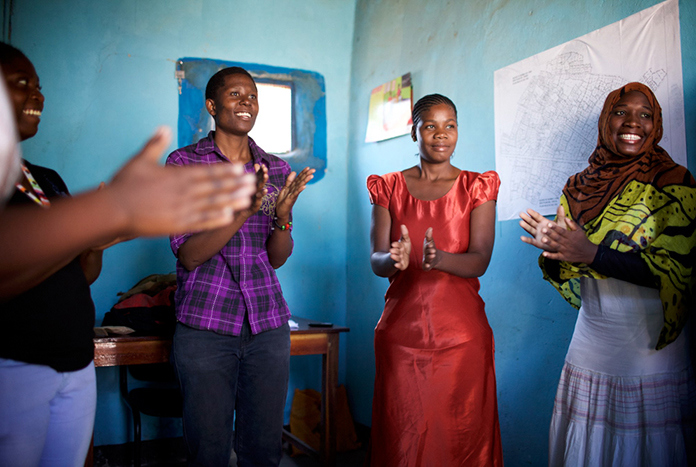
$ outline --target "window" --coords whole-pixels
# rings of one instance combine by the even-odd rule
[[[294,146],[293,132],[293,109],[292,102],[293,94],[292,83],[270,82],[257,81],[258,99],[261,110],[258,115],[254,127],[250,133],[251,137],[267,152],[282,156],[286,156],[291,153]]]
[[[250,72],[256,82],[259,94],[259,114],[250,136],[266,151],[277,155],[287,161],[296,172],[308,167],[318,169],[311,183],[321,180],[326,169],[326,118],[324,80],[318,73],[302,70],[267,66],[263,65],[197,58],[182,58],[177,61],[176,74],[179,85],[178,145],[184,146],[194,143],[206,136],[215,124],[205,108],[205,88],[210,77],[219,70],[231,66],[239,66]]]

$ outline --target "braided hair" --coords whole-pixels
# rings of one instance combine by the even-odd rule
[[[455,104],[447,97],[440,94],[430,94],[419,99],[414,106],[412,112],[412,120],[413,124],[411,133],[413,141],[417,141],[416,134],[416,130],[419,122],[421,121],[423,112],[424,112],[436,105],[445,104],[452,108],[455,114],[455,119],[457,116],[457,110]]]
[[[225,68],[220,70],[211,77],[206,86],[205,95],[206,100],[210,99],[215,100],[219,90],[224,86],[226,77],[230,75],[241,74],[248,76],[253,82],[254,80],[250,73],[243,68],[236,66]]]

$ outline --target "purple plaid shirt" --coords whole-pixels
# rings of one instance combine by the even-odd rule
[[[226,335],[240,335],[245,314],[247,315],[254,334],[280,327],[289,320],[290,313],[274,270],[269,262],[266,244],[272,232],[275,213],[275,202],[279,191],[291,170],[286,162],[275,156],[267,154],[249,138],[252,160],[245,165],[246,172],[254,172],[253,164],[262,162],[268,169],[267,193],[259,211],[247,220],[241,228],[220,251],[207,261],[192,271],[188,271],[178,260],[176,265],[178,286],[175,296],[176,313],[178,321],[193,328],[212,331]],[[167,158],[167,164],[178,165],[223,163],[228,161],[215,144],[212,130],[208,136],[197,143],[174,151]],[[192,234],[188,233],[170,237],[171,247],[176,257],[180,247]]]

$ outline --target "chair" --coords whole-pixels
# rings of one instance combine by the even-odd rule
[[[123,399],[130,408],[132,413],[134,432],[134,466],[139,467],[141,463],[141,414],[158,417],[182,417],[183,407],[183,401],[174,372],[169,363],[157,363],[140,365],[120,366],[120,392]],[[137,380],[151,382],[152,386],[134,388],[129,391],[128,386],[128,373]]]

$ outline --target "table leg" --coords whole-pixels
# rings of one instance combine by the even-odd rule
[[[323,361],[322,376],[322,389],[321,393],[322,397],[321,408],[322,422],[321,442],[322,448],[321,456],[322,464],[326,466],[334,466],[336,461],[336,441],[337,435],[336,430],[335,409],[338,378],[339,334],[329,334],[328,338],[327,353],[322,356]]]

